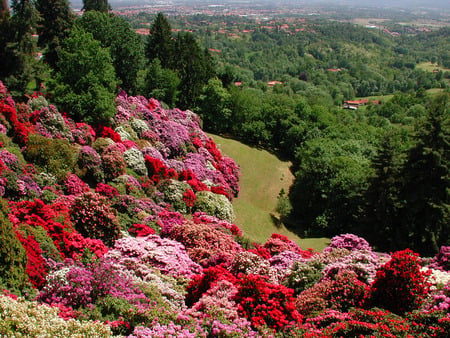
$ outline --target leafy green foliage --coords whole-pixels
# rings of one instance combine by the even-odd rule
[[[120,81],[121,88],[130,94],[136,94],[138,87],[138,71],[143,67],[144,59],[143,43],[140,37],[133,31],[125,20],[118,16],[96,11],[90,11],[83,14],[76,22],[77,26],[92,34],[95,40],[98,40],[103,48],[109,48],[109,50],[114,68],[117,76]]]
[[[51,139],[35,134],[30,134],[28,140],[27,145],[23,152],[25,159],[43,170],[55,175],[58,179],[62,179],[66,178],[67,174],[73,170],[77,160],[77,153],[74,148],[67,140],[59,139]]]
[[[403,227],[408,229],[409,238],[413,244],[414,249],[422,253],[430,255],[438,252],[441,245],[448,244],[450,233],[450,122],[449,114],[450,95],[446,93],[434,100],[429,109],[427,119],[416,137],[418,143],[410,149],[407,160],[401,174],[405,181],[404,187],[400,195],[407,203],[402,211]]]
[[[111,58],[107,49],[102,48],[100,42],[96,41],[91,34],[84,31],[76,26],[72,31],[70,35],[65,41],[65,46],[59,53],[60,59],[58,63],[59,71],[56,78],[55,89],[55,102],[59,105],[60,109],[67,112],[76,120],[83,120],[89,123],[96,124],[110,124],[110,118],[115,114],[115,92],[117,83]]]
[[[8,218],[9,208],[6,200],[2,199],[0,201],[0,288],[10,290],[8,291],[20,294],[29,288],[28,281],[28,277],[26,273],[27,256],[25,250],[18,239],[15,235],[13,227]]]
[[[70,2],[67,0],[58,0],[54,1],[44,0],[36,0],[36,8],[40,15],[40,23],[37,28],[37,31],[39,35],[38,46],[42,48],[46,48],[45,55],[45,59],[54,69],[58,61],[58,51],[60,48],[63,40],[68,36],[74,22],[75,17],[70,7]]]
[[[148,97],[152,97],[165,103],[170,106],[174,105],[177,99],[178,93],[178,87],[180,83],[180,80],[176,72],[170,69],[161,67],[161,61],[158,59],[154,59],[150,64],[148,70],[144,91]]]
[[[82,10],[86,11],[92,11],[107,12],[111,10],[111,8],[108,2],[108,0],[83,0],[83,6]]]

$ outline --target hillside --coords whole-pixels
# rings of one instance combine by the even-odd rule
[[[235,140],[214,135],[210,135],[214,140],[221,151],[235,160],[241,169],[240,186],[239,196],[232,202],[236,216],[236,223],[243,231],[246,236],[257,242],[265,242],[275,232],[286,236],[297,243],[301,247],[321,251],[330,241],[325,238],[301,238],[280,222],[279,216],[276,212],[277,198],[281,190],[288,192],[294,178],[290,170],[291,162],[281,160],[268,151],[245,145]]]
[[[213,140],[200,129],[198,116],[189,111],[162,108],[157,100],[130,96],[123,92],[116,98],[116,111],[110,127],[100,126],[96,128],[63,115],[44,96],[36,94],[25,103],[15,102],[0,81],[0,181],[1,185],[0,260],[0,336],[105,337],[115,336],[140,337],[252,337],[287,336],[334,337],[361,333],[399,335],[405,332],[426,337],[444,337],[450,325],[448,314],[450,299],[449,247],[442,247],[440,253],[432,259],[421,258],[408,249],[391,254],[376,254],[364,238],[349,234],[334,237],[322,253],[304,250],[284,235],[274,234],[265,243],[250,245],[233,221],[234,213],[231,202],[239,191],[239,168],[232,159],[223,155]],[[274,161],[280,170],[273,170],[275,177],[281,177],[286,166],[268,154],[216,137],[221,147],[232,153],[234,148],[246,149],[241,154],[251,154],[253,166],[260,161]],[[246,167],[251,162],[242,160],[244,173],[248,170],[273,177],[259,167]],[[259,209],[268,208],[260,200],[252,203]],[[250,192],[242,191],[243,199]]]

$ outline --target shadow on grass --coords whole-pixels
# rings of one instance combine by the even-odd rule
[[[273,223],[277,229],[280,229],[282,227],[283,223],[280,218],[275,215],[276,214],[270,213],[270,216]]]

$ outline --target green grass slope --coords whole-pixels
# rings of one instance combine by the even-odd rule
[[[223,154],[232,158],[241,167],[240,190],[239,197],[233,200],[233,204],[236,217],[236,224],[241,228],[245,235],[254,241],[263,243],[274,233],[285,235],[303,248],[312,248],[318,251],[322,250],[330,241],[326,238],[320,238],[302,239],[278,222],[278,216],[275,211],[278,194],[282,188],[287,192],[294,178],[289,169],[291,163],[279,159],[274,155],[265,150],[254,148],[243,144],[235,140],[209,134],[213,139]]]

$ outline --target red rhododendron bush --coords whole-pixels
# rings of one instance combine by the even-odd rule
[[[34,95],[26,102],[16,104],[0,81],[0,336],[106,337],[110,336],[149,337],[446,337],[450,329],[450,247],[443,247],[435,258],[422,258],[409,250],[387,254],[375,253],[363,238],[348,233],[334,237],[328,247],[320,253],[300,247],[285,236],[274,234],[264,243],[250,243],[234,221],[232,201],[239,193],[239,168],[233,160],[223,155],[212,140],[201,130],[199,117],[192,112],[163,108],[157,100],[120,94],[117,98],[117,113],[107,126],[91,126],[81,121],[73,121],[41,95]]]

